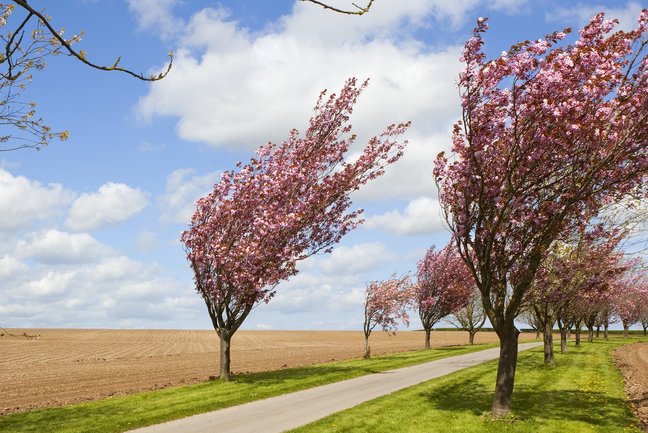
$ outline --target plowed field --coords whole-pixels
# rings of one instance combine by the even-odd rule
[[[218,372],[218,340],[214,331],[151,330],[12,329],[8,329],[11,334],[20,335],[25,333],[39,337],[32,339],[4,334],[0,339],[0,414],[43,407],[57,406],[206,380]],[[349,331],[239,331],[232,340],[232,369],[234,373],[270,370],[362,357],[363,349],[363,332]],[[424,336],[423,332],[400,332],[392,338],[381,332],[375,332],[371,337],[372,355],[422,349]],[[439,331],[432,334],[432,346],[462,345],[467,342],[467,334],[462,332]],[[495,333],[477,333],[476,342],[496,342]],[[534,339],[535,334],[522,334],[520,340]]]
[[[630,404],[640,421],[644,430],[648,432],[648,343],[636,343],[623,346],[615,352],[615,359],[624,376],[625,388]]]

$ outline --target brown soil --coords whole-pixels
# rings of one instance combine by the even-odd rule
[[[637,343],[626,345],[616,350],[614,355],[616,363],[624,376],[625,388],[629,403],[631,407],[635,412],[641,423],[643,429],[648,432],[648,343]]]
[[[218,372],[218,340],[214,331],[150,330],[10,329],[11,335],[4,333],[0,341],[0,414],[68,404],[172,386],[204,381]],[[362,332],[350,331],[238,331],[232,340],[232,373],[265,371],[361,357],[364,343]],[[370,342],[373,355],[395,352],[421,349],[424,342],[424,333],[409,331],[390,337],[380,331],[372,334]],[[439,331],[432,334],[432,346],[467,344],[468,336],[464,332]],[[494,333],[483,332],[476,335],[476,343],[494,342],[498,339]],[[521,334],[521,340],[533,339],[535,334]],[[25,339],[24,333],[38,337]]]

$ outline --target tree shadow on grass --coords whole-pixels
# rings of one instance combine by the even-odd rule
[[[320,382],[322,377],[328,378],[325,382],[331,382],[340,378],[353,378],[368,374],[384,373],[386,368],[379,368],[384,364],[391,364],[398,361],[402,361],[402,365],[388,368],[400,368],[422,363],[435,361],[452,355],[457,352],[463,353],[465,346],[449,346],[434,349],[434,353],[440,353],[439,357],[428,360],[424,359],[430,355],[426,352],[413,351],[409,357],[402,354],[380,355],[366,361],[354,360],[347,360],[354,365],[344,365],[344,361],[340,363],[286,368],[280,370],[251,373],[238,373],[233,375],[231,380],[238,383],[271,385],[289,381],[311,379]],[[367,365],[358,365],[358,362],[363,362]]]
[[[578,421],[596,426],[604,425],[610,427],[625,428],[628,422],[626,401],[622,399],[607,395],[603,392],[598,392],[582,390],[539,390],[523,385],[516,385],[513,397],[513,403],[512,414],[515,419],[523,420],[527,419],[563,421],[568,422]],[[484,386],[479,375],[446,385],[441,389],[435,389],[419,394],[427,399],[436,409],[451,412],[463,412],[478,416],[490,412],[493,395],[493,388]]]

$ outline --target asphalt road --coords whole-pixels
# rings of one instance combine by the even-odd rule
[[[209,433],[213,432],[242,433],[278,433],[310,423],[334,413],[390,393],[466,368],[498,358],[499,347],[468,354],[451,357],[414,366],[374,374],[249,403],[134,430],[130,433]],[[520,351],[543,345],[541,342],[519,344]]]

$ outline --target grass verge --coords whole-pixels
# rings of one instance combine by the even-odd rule
[[[215,381],[136,394],[58,408],[46,409],[0,416],[0,432],[5,433],[115,433],[253,401],[382,371],[418,364],[443,358],[477,351],[497,346],[485,345],[445,347],[426,351],[407,352],[380,356],[370,360],[352,360],[291,369],[234,376],[230,383]]]
[[[385,396],[320,420],[312,424],[291,431],[291,433],[336,432],[409,433],[457,432],[466,433],[506,432],[525,433],[583,433],[587,432],[614,433],[640,433],[637,420],[626,404],[622,376],[613,363],[611,351],[626,343],[646,340],[613,338],[608,341],[597,340],[593,343],[584,342],[581,348],[570,347],[567,354],[556,353],[558,366],[552,368],[543,366],[542,347],[520,353],[517,370],[512,412],[509,417],[499,420],[492,419],[489,412],[497,367],[496,362],[490,362]]]

